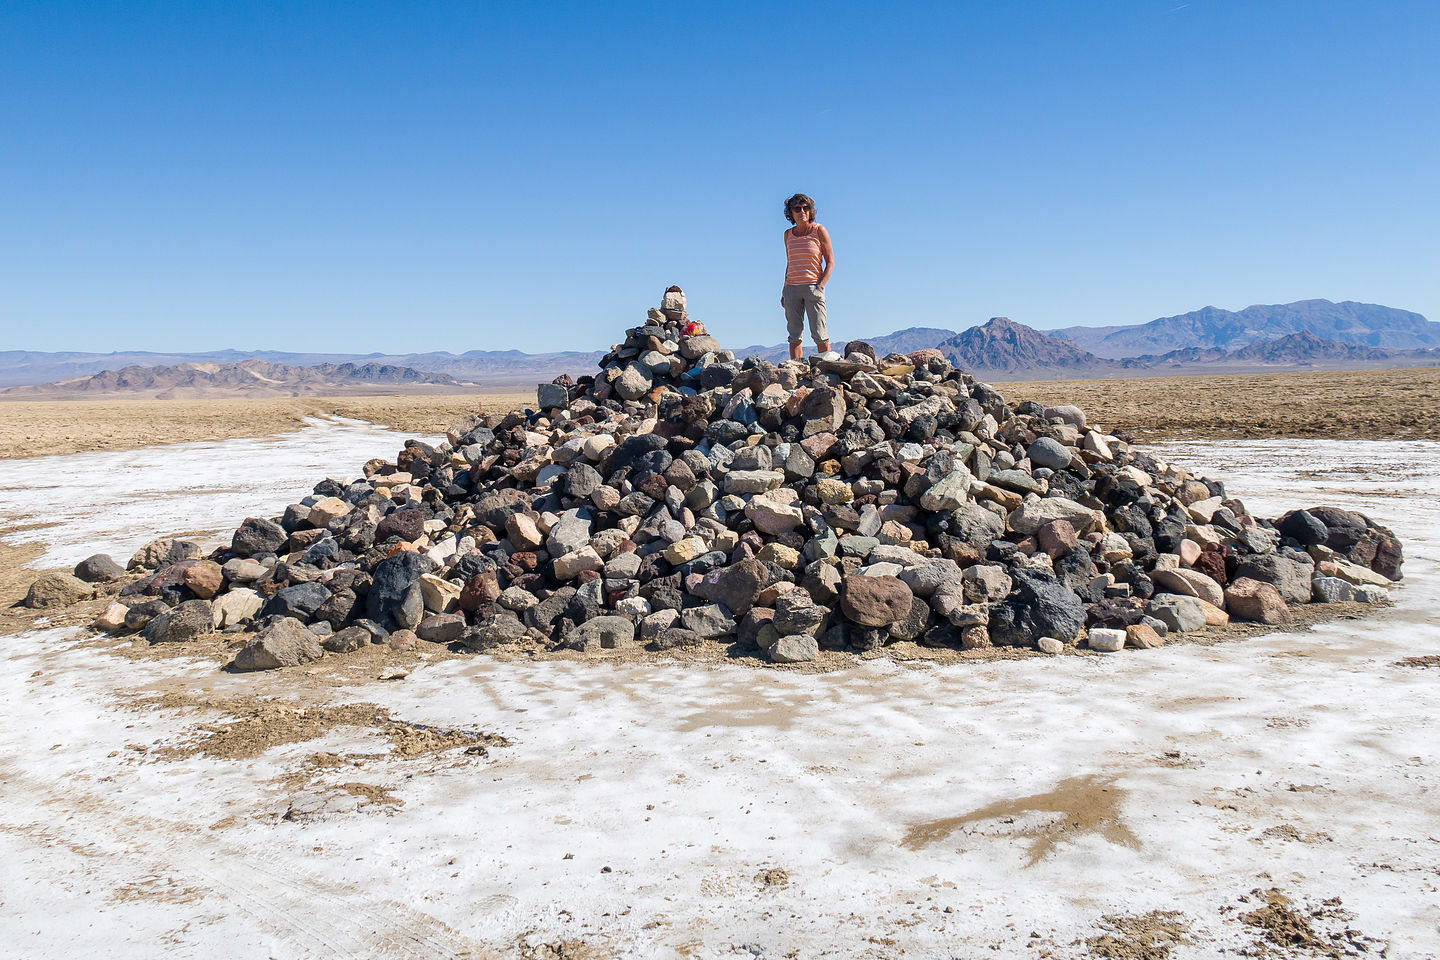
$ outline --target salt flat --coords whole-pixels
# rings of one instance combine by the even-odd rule
[[[1440,653],[1440,443],[1265,441],[1160,445],[1161,454],[1218,477],[1260,515],[1320,501],[1363,510],[1402,535],[1408,562],[1396,605],[1369,618],[1212,646],[935,667],[876,660],[821,675],[725,666],[440,660],[396,682],[360,678],[328,697],[377,703],[411,722],[498,732],[513,745],[421,766],[379,758],[333,776],[383,787],[403,806],[300,802],[288,773],[313,752],[381,752],[373,733],[346,727],[245,760],[157,755],[219,714],[135,703],[134,695],[180,691],[209,697],[292,694],[298,677],[221,674],[210,661],[129,659],[53,629],[8,638],[0,672],[0,828],[7,880],[0,895],[0,941],[18,956],[137,956],[272,957],[385,956],[871,957],[1086,956],[1106,917],[1176,910],[1185,933],[1172,958],[1239,955],[1264,935],[1239,917],[1261,905],[1249,892],[1276,888],[1319,917],[1313,928],[1394,958],[1440,954],[1439,674],[1401,661]],[[275,462],[250,440],[174,446],[87,476],[84,498],[106,510],[55,510],[79,458],[44,458],[0,466],[0,515],[58,516],[58,525],[25,532],[46,542],[50,564],[106,548],[123,557],[146,539],[176,530],[219,532],[247,513],[275,512],[326,473],[353,474],[367,457],[394,454],[396,435],[333,423]]]

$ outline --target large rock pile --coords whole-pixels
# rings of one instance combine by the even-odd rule
[[[969,650],[1003,644],[1059,652],[1076,643],[1107,651],[1161,645],[1167,636],[1241,619],[1284,624],[1296,603],[1381,600],[1401,570],[1401,548],[1393,533],[1358,514],[1326,507],[1293,511],[1273,521],[1255,518],[1216,481],[1194,476],[1093,427],[1075,406],[1009,405],[995,389],[954,368],[935,349],[878,358],[864,342],[806,361],[738,360],[712,337],[654,311],[603,359],[599,374],[539,386],[537,409],[470,420],[437,446],[408,440],[394,462],[374,460],[349,484],[327,479],[280,517],[245,519],[227,547],[205,558],[184,542],[151,544],[130,565],[151,572],[129,584],[101,623],[160,641],[186,639],[210,628],[259,631],[233,662],[239,670],[290,665],[374,643],[442,642],[481,652],[512,643],[590,651],[644,644],[660,650],[723,642],[761,651],[774,662],[810,661],[823,649],[868,652],[902,640]]]

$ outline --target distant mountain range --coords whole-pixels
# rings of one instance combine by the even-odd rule
[[[1161,318],[1137,326],[1071,327],[1049,331],[1051,336],[1066,339],[1100,357],[1114,359],[1162,354],[1189,347],[1212,348],[1231,352],[1257,342],[1279,339],[1294,333],[1308,333],[1329,341],[1403,350],[1440,346],[1440,323],[1430,321],[1420,314],[1385,306],[1347,301],[1305,300],[1287,304],[1250,306],[1236,313],[1211,306],[1177,316]]]
[[[133,365],[47,384],[10,387],[0,391],[0,396],[10,398],[70,396],[81,397],[121,394],[167,399],[227,396],[258,397],[387,392],[424,387],[458,389],[468,385],[447,374],[420,371],[410,367],[376,363],[324,363],[308,366],[296,366],[252,359],[230,364],[207,362],[151,366]]]
[[[1257,371],[1440,365],[1440,325],[1412,312],[1374,304],[1308,300],[1232,311],[1212,307],[1131,326],[1077,327],[1040,331],[1002,317],[960,332],[944,328],[912,327],[864,339],[881,355],[935,347],[964,368],[991,379],[1083,378]],[[200,354],[0,352],[0,386],[57,383],[45,389],[70,395],[123,391],[178,395],[229,390],[311,393],[388,385],[400,389],[442,386],[529,389],[562,373],[581,374],[593,371],[604,354],[601,350],[529,354],[514,350],[359,355],[226,350]],[[776,362],[787,357],[787,344],[738,348],[737,356],[757,355]],[[724,329],[712,324],[712,331],[724,342]]]
[[[158,353],[139,351],[107,353],[12,351],[0,351],[0,386],[44,384],[137,367],[196,365],[233,365],[254,360],[294,367],[351,364],[361,368],[392,367],[444,375],[489,386],[533,386],[537,376],[546,381],[562,373],[586,372],[597,364],[604,351],[528,354],[514,350],[492,351],[475,350],[460,354],[437,352],[405,354],[342,354],[269,351],[239,351],[234,349],[199,353]]]

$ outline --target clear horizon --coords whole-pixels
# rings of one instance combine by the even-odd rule
[[[113,354],[148,353],[164,355],[173,353],[190,355],[234,353],[243,354],[277,353],[332,354],[362,359],[432,353],[448,353],[458,355],[477,350],[500,352],[515,350],[528,355],[541,355],[566,352],[583,353],[605,352],[611,344],[623,336],[623,329],[618,329],[603,343],[598,341],[592,344],[577,343],[552,350],[547,349],[525,350],[506,346],[473,347],[468,350],[450,350],[439,348],[429,350],[407,349],[396,351],[365,350],[361,345],[352,345],[355,349],[327,350],[281,350],[263,345],[248,347],[233,344],[190,350],[152,350],[141,348],[124,348],[100,351],[85,351],[76,349],[47,351],[33,350],[38,353],[63,353],[67,352]],[[896,328],[889,330],[856,331],[849,339],[864,339],[891,335],[908,329],[923,328],[950,329],[957,333],[983,324],[992,318],[958,328],[946,328],[942,325],[915,325],[909,328]],[[770,342],[724,343],[725,347],[737,350],[758,347],[770,349],[784,348],[784,333],[782,329],[779,340]],[[626,328],[637,326],[647,321],[642,318],[626,324]],[[1196,311],[1217,306],[1209,303]],[[1040,332],[1049,333],[1058,328],[1046,328]],[[1270,305],[1266,304],[1251,304],[1246,307]],[[1172,314],[1168,317],[1179,316],[1184,314]],[[10,348],[0,348],[1,353]],[[836,343],[845,342],[837,338]]]
[[[832,338],[841,341],[920,325],[961,330],[999,315],[1036,328],[1136,324],[1213,305],[1227,309],[1307,299],[1377,303],[1440,318],[1440,199],[1434,171],[1440,70],[1430,50],[1440,6],[1408,1],[1364,10],[1340,2],[1247,4],[1134,0],[1093,9],[1055,1],[986,9],[930,4],[783,6],[365,4],[322,10],[305,4],[13,3],[0,10],[0,120],[8,134],[0,169],[7,228],[0,236],[0,349],[189,352],[227,349],[379,354],[516,349],[531,353],[598,348],[641,320],[669,282],[685,287],[693,313],[729,345],[776,344],[785,338],[780,309],[782,198],[809,192],[835,240],[836,268],[829,292]]]

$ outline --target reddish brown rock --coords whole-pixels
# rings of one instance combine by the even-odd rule
[[[224,582],[222,567],[213,561],[205,560],[188,561],[182,575],[182,582],[197,597],[208,600],[216,596]]]
[[[401,652],[414,649],[420,642],[418,635],[414,631],[407,629],[398,629],[388,635],[386,642],[390,649]]]
[[[1223,552],[1218,549],[1206,549],[1192,564],[1193,569],[1203,573],[1222,587],[1227,583],[1226,565]]]
[[[840,605],[843,612],[851,621],[867,626],[884,627],[901,620],[909,613],[913,597],[911,590],[903,581],[891,576],[873,576],[852,575],[842,580]]]
[[[501,592],[495,572],[487,571],[472,576],[466,583],[457,601],[461,610],[473,613],[483,604],[494,603],[498,598]]]
[[[1035,539],[1039,549],[1055,560],[1069,553],[1079,542],[1075,529],[1069,521],[1062,518],[1050,521],[1042,525],[1035,533]]]
[[[1239,577],[1225,589],[1226,607],[1233,615],[1244,619],[1271,625],[1286,623],[1293,618],[1288,606],[1276,588],[1269,584],[1245,577]]]

